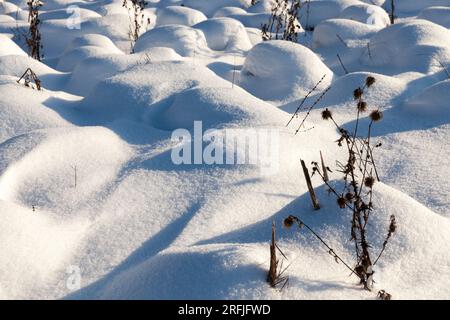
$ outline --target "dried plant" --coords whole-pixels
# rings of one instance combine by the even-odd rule
[[[301,0],[275,0],[272,7],[272,13],[268,23],[263,25],[261,29],[263,41],[274,40],[285,40],[295,42],[297,42],[298,34],[301,29],[301,25],[298,21],[298,16],[301,5]]]
[[[312,175],[318,174],[329,189],[329,193],[336,195],[336,203],[339,208],[350,210],[352,214],[350,231],[351,239],[354,243],[356,263],[355,267],[350,269],[358,276],[365,289],[371,290],[373,286],[373,268],[385,250],[389,240],[397,227],[395,216],[391,216],[388,234],[383,244],[381,251],[372,263],[371,248],[367,235],[370,216],[374,209],[373,202],[373,188],[379,178],[373,154],[374,150],[380,147],[381,143],[372,144],[371,137],[373,124],[383,119],[383,113],[376,109],[369,113],[370,122],[367,128],[367,133],[362,137],[358,136],[361,116],[369,112],[367,104],[364,100],[364,93],[375,84],[375,78],[370,76],[365,79],[364,85],[354,90],[353,97],[356,103],[356,116],[355,127],[352,131],[345,129],[336,122],[331,111],[327,107],[322,113],[322,119],[333,122],[340,134],[340,138],[336,141],[339,147],[343,147],[347,155],[346,163],[337,162],[338,171],[343,174],[343,189],[338,190],[330,184],[325,171],[332,171],[327,167],[323,167],[317,162],[312,162]],[[328,245],[315,233],[308,226],[308,229],[312,232],[330,249]],[[295,221],[305,225],[297,217],[289,217]],[[343,261],[336,254],[335,258]]]
[[[43,48],[41,41],[41,36],[39,28],[41,22],[39,18],[39,8],[44,4],[39,0],[28,0],[27,4],[28,6],[28,10],[29,16],[28,14],[29,29],[27,34],[25,34],[25,38],[29,51],[29,55],[36,60],[40,61],[42,57],[41,53],[41,49]]]
[[[26,87],[35,88],[31,85],[33,81],[35,85],[37,90],[41,90],[41,82],[40,80],[35,73],[31,68],[27,68],[25,72],[22,75],[17,81],[17,83],[19,83],[23,80],[24,80],[24,84]]]
[[[390,13],[389,15],[391,24],[394,24],[395,22],[395,1],[393,0],[391,0],[390,3],[391,8]]]
[[[391,300],[392,298],[391,294],[388,293],[384,290],[380,290],[377,295],[377,297],[381,300]]]
[[[146,27],[150,23],[150,19],[145,20],[145,16],[144,11],[146,4],[147,6],[147,1],[143,0],[123,0],[122,6],[128,9],[129,13],[130,22],[129,31],[129,37],[131,44],[131,53],[135,52],[134,51],[134,45],[141,33],[141,29]]]
[[[284,275],[286,271],[290,265],[283,267],[283,260],[279,261],[277,257],[277,250],[287,261],[287,258],[278,246],[276,242],[275,229],[275,221],[272,224],[272,232],[270,248],[270,264],[269,271],[267,277],[267,281],[272,288],[277,288],[282,283],[281,290],[287,285],[289,281],[288,277]]]

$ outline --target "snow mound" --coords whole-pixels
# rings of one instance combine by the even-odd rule
[[[450,6],[450,0],[413,0],[415,1],[407,0],[396,0],[395,5],[397,11],[399,12],[406,13],[410,13],[417,12],[424,9],[425,8],[433,6]],[[390,8],[390,1],[386,1],[384,5],[388,11]]]
[[[66,217],[75,212],[81,215],[84,207],[89,206],[89,201],[96,198],[106,185],[115,177],[122,164],[130,158],[131,150],[121,139],[110,130],[100,127],[89,127],[83,128],[67,127],[65,128],[48,129],[19,136],[5,142],[0,155],[3,169],[0,178],[0,199],[23,204],[29,207],[35,206],[40,209],[56,212],[60,217]],[[77,166],[77,183],[75,188],[74,179],[74,166]]]
[[[429,73],[438,71],[442,68],[439,63],[446,65],[450,62],[450,30],[425,20],[417,20],[398,23],[381,30],[370,39],[369,45],[371,54],[363,53],[362,60],[368,65],[386,68],[399,72],[404,71],[415,71],[425,73]]]
[[[6,35],[0,34],[0,57],[11,55],[27,56],[27,54],[13,41],[8,37]]]
[[[12,137],[26,133],[33,130],[63,126],[67,126],[70,124],[57,113],[44,105],[45,101],[52,96],[46,92],[41,92],[13,83],[7,83],[5,84],[0,84],[0,117],[2,120],[2,125],[0,128],[0,142],[4,141]]]
[[[36,60],[31,58],[26,55],[10,55],[1,57],[0,62],[0,75],[7,75],[16,77],[20,77],[24,73],[27,68],[31,68],[38,76],[40,78],[45,75],[57,74],[61,74],[61,73]],[[46,86],[46,83],[43,83],[43,86]]]
[[[75,19],[74,14],[76,11],[76,18],[79,19],[77,22],[84,22],[90,19],[101,18],[101,15],[95,11],[84,8],[78,7],[77,11],[68,9],[63,9],[47,11],[43,12],[39,14],[41,21],[52,20],[65,20],[70,18]]]
[[[220,9],[214,14],[214,17],[227,17],[231,15],[236,15],[247,14],[247,11],[241,8],[237,7],[224,7]]]
[[[265,263],[248,252],[257,252],[261,254],[263,250],[260,246],[214,245],[210,246],[196,246],[189,249],[173,248],[160,253],[154,257],[130,268],[114,277],[107,283],[92,286],[74,294],[68,298],[89,299],[95,298],[100,299],[222,299],[238,297],[238,292],[247,291],[259,292],[259,298],[270,296],[272,291],[264,287],[264,268],[257,263]],[[249,298],[251,294],[243,295]],[[209,266],[204,270],[204,266]]]
[[[201,11],[208,17],[212,17],[214,14],[216,12],[223,7],[232,7],[247,8],[249,4],[249,0],[217,0],[213,1],[209,0],[184,0],[183,3],[186,6]]]
[[[371,25],[375,25],[381,27],[385,27],[390,25],[390,20],[389,16],[386,11],[379,7],[375,5],[359,4],[360,5],[356,5],[350,6],[344,9],[339,16],[339,18],[344,19],[348,19]]]
[[[9,271],[0,273],[0,299],[26,299],[32,291],[38,291],[49,283],[58,271],[66,272],[67,263],[87,226],[87,221],[82,219],[71,219],[62,223],[51,213],[41,210],[33,212],[31,208],[0,200],[0,230],[0,269]]]
[[[152,104],[184,90],[198,86],[221,87],[230,86],[229,82],[222,79],[206,67],[199,66],[186,62],[160,62],[158,63],[152,63],[137,66],[116,75],[99,83],[91,93],[82,103],[81,108],[87,112],[92,112],[96,114],[99,120],[106,121],[110,121],[119,117],[140,119],[144,111]]]
[[[300,22],[304,29],[314,29],[317,25],[323,21],[334,18],[337,18],[346,7],[360,3],[359,1],[353,0],[337,0],[333,1],[313,1],[306,3],[301,7],[299,15]]]
[[[156,26],[159,26],[173,24],[191,26],[201,22],[208,19],[201,11],[199,11],[191,8],[179,6],[167,6],[169,7],[162,8],[157,11],[157,15]]]
[[[315,190],[322,204],[321,211],[312,211],[308,194],[304,194],[270,217],[260,222],[247,226],[187,248],[174,246],[108,275],[107,279],[84,289],[69,297],[85,299],[181,299],[185,298],[206,299],[229,299],[237,297],[251,299],[272,299],[276,297],[286,299],[323,299],[323,289],[331,299],[347,299],[352,298],[373,299],[374,295],[362,290],[357,290],[357,280],[348,276],[348,271],[340,264],[335,264],[320,242],[310,234],[280,227],[284,218],[295,213],[319,234],[346,260],[350,261],[354,249],[351,242],[342,243],[342,239],[349,239],[348,224],[352,213],[338,209],[334,196],[330,195],[324,185]],[[376,214],[371,216],[369,239],[373,252],[378,252],[385,237],[391,215],[395,214],[398,227],[375,271],[376,290],[385,289],[397,299],[407,299],[422,298],[424,287],[432,298],[448,297],[447,285],[450,275],[442,272],[450,262],[450,253],[441,251],[450,240],[449,230],[450,221],[434,213],[406,195],[381,183],[376,183],[374,199]],[[276,221],[279,244],[292,263],[289,269],[290,284],[281,295],[269,289],[264,281],[267,268],[267,234],[270,230],[272,221]],[[311,291],[311,282],[316,290]]]
[[[66,48],[66,52],[76,49],[80,47],[88,46],[92,46],[102,48],[106,50],[111,51],[111,53],[122,53],[111,40],[111,39],[103,35],[99,34],[85,34],[72,40],[70,44]]]
[[[194,56],[196,53],[209,50],[205,36],[201,31],[187,26],[175,25],[167,25],[152,29],[143,34],[137,41],[134,48],[135,52],[140,52],[155,47],[165,47],[174,49],[180,55],[185,57],[190,56]]]
[[[450,80],[445,80],[434,85],[428,88],[407,100],[404,107],[406,112],[411,112],[417,115],[442,119],[445,118],[449,119],[450,111]]]
[[[0,2],[0,14],[7,14],[16,13],[17,11],[21,11],[21,9],[16,5],[10,2],[5,1],[1,1],[3,2]]]
[[[0,14],[0,23],[6,23],[15,22],[15,19],[13,17],[6,15]]]
[[[337,78],[333,83],[329,91],[318,104],[319,107],[327,107],[332,108],[337,107],[342,108],[342,104],[348,104],[353,114],[355,110],[355,103],[353,97],[353,91],[357,88],[363,86],[367,77],[372,75],[376,80],[376,85],[372,86],[365,94],[365,100],[370,108],[384,108],[389,105],[397,97],[404,92],[407,86],[406,82],[396,78],[374,73],[362,72],[354,72]],[[315,97],[311,97],[309,101],[315,99]]]
[[[215,128],[226,125],[228,126],[238,122],[242,125],[246,123],[256,126],[260,124],[278,123],[282,121],[284,114],[280,111],[272,106],[256,98],[239,88],[194,88],[180,93],[157,106],[153,107],[147,116],[150,120],[154,127],[165,130],[171,130],[179,128],[191,128],[195,121],[202,121],[203,128]]]
[[[443,26],[443,27],[450,28],[450,7],[440,7],[436,6],[438,7],[429,7],[422,10],[418,16],[418,18],[427,20]]]
[[[324,89],[330,84],[333,78],[333,73],[320,59],[316,54],[309,49],[301,45],[285,41],[275,40],[258,44],[250,51],[245,61],[240,77],[240,85],[245,89],[254,95],[265,100],[282,101],[294,100],[299,99],[315,86],[318,81],[326,74],[326,77],[318,89]]]
[[[244,10],[240,8],[232,7],[226,7],[219,10],[214,14],[214,18],[225,17],[232,18],[241,22],[244,26],[254,28],[260,29],[262,25],[268,23],[270,17],[270,13],[249,13]]]
[[[329,19],[316,26],[313,33],[313,48],[334,46],[335,45],[343,45],[342,40],[347,44],[349,40],[369,38],[381,29],[376,25],[371,25],[355,21],[344,19]]]
[[[84,60],[77,64],[70,76],[66,89],[75,94],[86,96],[90,91],[94,89],[96,84],[105,79],[136,65],[143,65],[150,62],[167,61],[174,61],[181,60],[181,56],[176,53],[173,49],[160,47],[154,47],[147,50],[131,55],[105,55],[97,57],[92,57]]]
[[[123,54],[121,50],[117,48],[113,42],[108,38],[102,35],[96,34],[88,34],[74,39],[65,51],[59,60],[57,65],[57,69],[63,71],[71,71],[81,62],[91,57],[95,57],[104,55]]]
[[[210,19],[194,26],[194,28],[201,30],[205,36],[208,45],[210,49],[218,51],[225,51],[238,50],[247,51],[251,49],[252,45],[248,37],[245,27],[237,20],[229,18],[213,18],[215,19]]]

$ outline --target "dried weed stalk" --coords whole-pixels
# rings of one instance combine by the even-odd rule
[[[22,75],[17,81],[17,83],[20,83],[22,79],[23,81],[24,79],[24,85],[27,87],[34,88],[31,83],[34,82],[35,85],[37,90],[41,90],[41,82],[40,80],[35,73],[31,68],[27,68],[25,72]]]
[[[122,6],[128,9],[129,13],[130,22],[129,31],[129,37],[131,44],[131,53],[135,52],[134,51],[134,44],[138,39],[141,33],[141,29],[146,27],[150,23],[150,19],[145,20],[144,10],[146,5],[147,5],[147,1],[143,0],[123,0]]]
[[[301,7],[301,0],[275,0],[272,7],[272,13],[268,23],[263,25],[261,29],[263,41],[274,40],[286,40],[288,41],[297,42],[298,34],[301,29],[301,26],[298,20],[299,11]]]
[[[41,23],[39,16],[39,8],[44,4],[39,0],[28,0],[27,4],[28,6],[28,10],[29,16],[28,14],[29,29],[27,34],[25,34],[25,38],[29,51],[29,55],[36,60],[40,61],[42,57],[41,50],[43,47],[41,41],[41,36],[39,28]]]
[[[334,258],[340,261],[355,274],[357,275],[365,289],[371,290],[373,286],[374,267],[384,252],[389,240],[397,227],[395,216],[391,216],[387,235],[381,250],[373,263],[371,252],[372,247],[368,240],[368,225],[371,214],[374,209],[373,202],[373,188],[379,178],[373,154],[376,148],[380,147],[381,143],[372,144],[371,137],[373,125],[383,119],[383,113],[379,110],[374,110],[369,113],[368,107],[364,97],[367,90],[375,84],[375,78],[370,76],[365,79],[364,85],[354,90],[353,95],[356,106],[356,118],[354,130],[349,130],[339,125],[335,120],[332,113],[328,108],[322,111],[322,118],[332,123],[339,130],[340,138],[336,141],[338,146],[343,148],[348,156],[345,164],[337,161],[338,171],[343,174],[343,189],[339,190],[332,186],[326,177],[325,170],[329,170],[328,166],[324,168],[317,162],[312,162],[313,175],[318,174],[329,189],[330,193],[335,195],[337,204],[341,209],[350,210],[352,214],[350,231],[351,239],[354,243],[356,263],[354,268],[349,267],[315,232],[296,217],[290,216],[285,221],[285,226],[296,222],[301,226],[306,226],[330,251]],[[361,116],[368,113],[370,120],[366,134],[362,137],[358,136]]]

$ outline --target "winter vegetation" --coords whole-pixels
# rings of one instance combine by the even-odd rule
[[[450,141],[450,0],[112,0],[76,1],[0,0],[0,299],[450,299]]]

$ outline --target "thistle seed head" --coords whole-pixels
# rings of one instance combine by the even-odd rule
[[[331,119],[332,117],[332,112],[327,108],[323,111],[322,112],[322,119],[327,120]]]
[[[383,113],[381,111],[377,110],[373,111],[370,115],[370,119],[371,117],[372,121],[377,122],[381,120],[382,120],[383,116]]]

